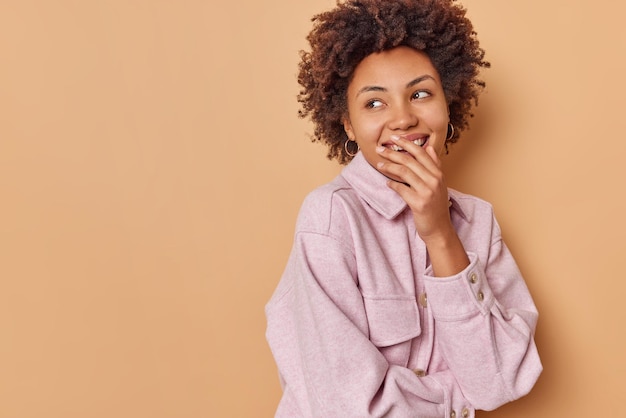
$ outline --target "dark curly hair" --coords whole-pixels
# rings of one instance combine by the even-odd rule
[[[356,67],[368,55],[401,46],[408,46],[427,54],[440,75],[450,112],[450,120],[456,129],[450,143],[456,142],[460,132],[468,127],[472,106],[477,104],[478,96],[485,84],[478,76],[481,67],[489,67],[489,63],[484,60],[484,50],[480,48],[472,24],[466,17],[466,10],[454,0],[348,0],[338,2],[336,8],[313,17],[313,28],[307,38],[311,48],[310,52],[300,51],[298,83],[302,86],[297,101],[302,105],[298,115],[302,118],[310,116],[314,124],[313,141],[319,141],[329,146],[328,159],[336,159],[343,165],[353,158],[345,152],[344,145],[347,139],[342,121],[347,111],[347,88]]]

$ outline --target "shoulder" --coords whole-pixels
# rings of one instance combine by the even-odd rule
[[[352,187],[341,176],[337,176],[334,180],[311,191],[305,198],[301,206],[296,227],[296,232],[315,232],[328,234],[339,225],[345,224],[347,208],[358,201],[358,197]]]

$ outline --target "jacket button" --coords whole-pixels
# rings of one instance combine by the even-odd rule
[[[456,418],[456,413],[453,409],[450,414],[450,418]]]
[[[474,284],[477,282],[477,277],[476,273],[472,273],[470,276],[470,281],[473,285]]]
[[[482,291],[479,291],[477,294],[477,300],[481,302],[484,300],[484,295]]]
[[[462,417],[464,418],[468,418],[469,416],[469,412],[468,408],[463,408],[462,413]]]
[[[419,303],[422,307],[426,308],[427,306],[427,294],[425,293],[423,293],[419,295]]]
[[[424,370],[420,369],[415,369],[414,372],[417,377],[422,377],[426,376],[426,372]]]

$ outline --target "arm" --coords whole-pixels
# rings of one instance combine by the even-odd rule
[[[284,400],[284,409],[279,408],[278,416],[288,416],[287,404],[296,405],[303,416],[327,417],[332,416],[359,417],[397,417],[418,416],[439,417],[448,416],[452,407],[460,410],[469,403],[462,396],[450,371],[418,378],[411,369],[390,364],[370,340],[366,312],[355,278],[356,268],[354,257],[350,249],[336,240],[323,234],[299,233],[277,294],[268,306],[268,339],[285,385],[285,392],[292,400]]]
[[[481,225],[476,236],[481,244],[490,243],[490,248],[481,252],[482,260],[475,254],[467,253],[452,224],[448,207],[448,193],[440,162],[433,148],[423,149],[398,137],[397,143],[411,154],[407,155],[383,149],[377,151],[390,162],[379,164],[378,170],[403,181],[397,182],[390,181],[388,185],[405,200],[413,212],[417,232],[426,245],[431,262],[425,284],[429,303],[434,316],[437,339],[448,365],[468,400],[478,409],[492,409],[524,395],[532,388],[542,369],[533,337],[538,314],[527,288],[511,255],[501,239],[499,228],[491,212],[490,218]]]
[[[490,410],[527,394],[533,386],[542,370],[534,338],[534,334],[537,318],[537,311],[528,290],[510,253],[499,236],[499,230],[494,220],[495,237],[484,265],[477,255],[470,253],[471,264],[458,274],[447,277],[426,277],[426,288],[430,307],[434,316],[436,333],[446,361],[468,400],[478,409]]]

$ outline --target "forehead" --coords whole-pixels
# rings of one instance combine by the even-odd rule
[[[409,47],[402,46],[388,50],[371,54],[364,58],[356,67],[350,83],[351,87],[373,84],[383,86],[392,85],[395,83],[404,84],[418,77],[425,75],[430,75],[435,81],[439,82],[440,78],[438,73],[427,54]]]

